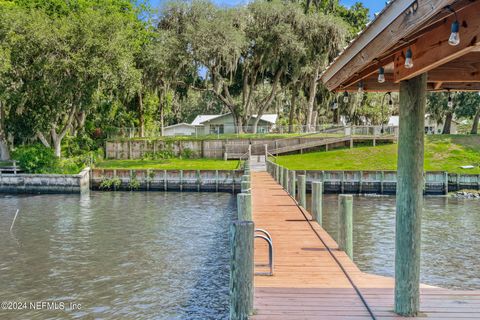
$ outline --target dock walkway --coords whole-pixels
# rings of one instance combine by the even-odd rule
[[[320,225],[310,220],[310,215],[298,207],[296,203],[267,172],[252,172],[252,205],[255,227],[265,229],[271,233],[275,250],[275,276],[255,276],[255,313],[252,320],[263,320],[360,319],[373,319],[366,307],[340,267],[327,249],[327,245],[362,294],[377,319],[404,319],[393,312],[393,297],[394,279],[361,272],[349,257],[342,251],[338,250],[338,245]],[[480,291],[455,291],[424,285],[421,289],[421,307],[422,313],[418,319],[480,319]],[[268,250],[263,242],[255,241],[255,264],[264,264],[268,259]]]

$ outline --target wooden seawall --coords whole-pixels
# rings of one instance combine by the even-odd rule
[[[296,203],[267,172],[253,172],[251,181],[253,213],[255,227],[265,229],[271,233],[275,250],[275,276],[255,276],[255,314],[251,319],[256,320],[364,319],[374,319],[343,271],[342,266],[377,319],[403,319],[393,312],[393,297],[394,279],[361,272],[351,259],[342,251],[338,250],[338,245],[320,225],[313,221],[307,212],[298,207]],[[438,288],[424,285],[421,289],[421,314],[417,319],[480,319],[480,291],[456,291]],[[255,241],[255,264],[265,264],[268,260],[268,252],[264,242]],[[256,271],[264,271],[261,266]]]

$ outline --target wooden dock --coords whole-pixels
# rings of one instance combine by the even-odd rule
[[[253,172],[251,186],[255,227],[265,229],[271,233],[275,251],[275,269],[274,276],[255,276],[255,314],[251,319],[259,320],[364,319],[373,319],[366,307],[340,267],[326,248],[327,245],[341,264],[359,290],[377,319],[404,319],[393,312],[393,297],[394,279],[361,272],[353,262],[343,251],[339,251],[337,244],[320,225],[306,219],[311,219],[310,215],[298,207],[296,203],[267,172]],[[421,289],[421,313],[417,319],[480,319],[480,291],[454,291],[424,285]],[[255,244],[255,264],[265,264],[268,260],[268,251],[265,243],[257,240]],[[264,271],[260,266],[256,271]]]

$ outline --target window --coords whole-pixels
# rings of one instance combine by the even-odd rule
[[[210,134],[223,134],[224,132],[224,125],[222,124],[218,125],[210,125]]]

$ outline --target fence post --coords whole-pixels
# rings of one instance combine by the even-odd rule
[[[299,175],[298,178],[298,184],[299,200],[299,204],[304,208],[306,208],[306,175]]]
[[[264,145],[265,151],[265,161],[269,160],[268,159],[268,144],[266,144]]]
[[[254,276],[254,264],[253,259],[254,255],[254,223],[251,221],[236,221],[231,224],[230,231],[230,281],[229,285],[230,297],[230,311],[229,320],[246,320],[253,312],[253,308],[254,288],[253,284]]]
[[[237,194],[237,206],[238,220],[241,221],[251,221],[253,220],[252,213],[252,201],[251,194],[249,193],[239,193],[241,194]]]
[[[279,178],[280,174],[279,173],[280,169],[278,164],[276,164],[275,169],[275,179],[278,183],[279,182]]]
[[[318,181],[313,181],[312,184],[312,215],[314,220],[320,225],[322,225],[322,218],[323,214],[322,212],[323,190],[323,183]]]
[[[290,186],[289,190],[290,194],[293,198],[296,198],[296,172],[293,170],[291,170],[289,175],[290,177]]]
[[[344,251],[353,260],[353,199],[352,195],[339,195],[339,205],[338,228],[338,241],[339,249]]]
[[[363,171],[360,171],[359,184],[359,193],[361,194],[363,190]]]

